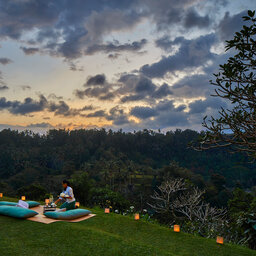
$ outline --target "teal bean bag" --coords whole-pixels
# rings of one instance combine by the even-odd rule
[[[56,212],[58,211],[50,212],[45,212],[44,215],[49,218],[63,220],[72,220],[81,217],[85,216],[91,213],[91,211],[84,209],[73,209],[75,210],[70,210],[62,212]]]
[[[5,205],[12,206],[16,206],[17,204],[17,203],[5,201],[0,201],[0,206]],[[27,202],[29,204],[29,208],[35,207],[40,205],[41,204],[35,201],[24,201]]]
[[[6,205],[2,205],[1,207],[0,205],[0,215],[10,216],[11,217],[23,219],[27,218],[32,217],[38,214],[38,213],[32,210],[19,207],[15,207]]]
[[[27,202],[29,204],[29,208],[32,208],[40,205],[41,204],[35,201],[24,201]]]
[[[17,203],[5,201],[0,201],[0,206],[16,206],[17,204]]]

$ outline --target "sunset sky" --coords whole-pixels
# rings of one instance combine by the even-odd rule
[[[97,0],[0,0],[0,129],[9,127],[15,129],[31,129],[35,131],[44,131],[50,128],[67,128],[71,129],[103,127],[131,131],[145,128],[166,130],[179,128],[202,129],[201,123],[204,115],[216,115],[221,106],[226,107],[227,103],[211,95],[214,87],[208,81],[213,78],[212,74],[218,70],[218,65],[224,62],[233,53],[225,53],[224,48],[225,40],[231,39],[235,31],[241,30],[243,22],[241,17],[245,15],[248,9],[255,9],[256,5],[255,0]]]

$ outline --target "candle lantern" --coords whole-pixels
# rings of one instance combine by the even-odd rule
[[[3,196],[3,193],[0,193],[0,198],[4,197]]]
[[[110,209],[109,208],[105,208],[105,213],[108,213],[106,214],[110,213]]]
[[[80,203],[78,202],[76,202],[75,205],[76,208],[79,208],[80,207]]]
[[[174,225],[174,232],[180,232],[180,225]]]
[[[219,236],[217,236],[216,242],[219,244],[224,244],[224,238]]]
[[[27,199],[25,198],[27,197],[23,196],[22,195],[21,200],[25,201]]]
[[[45,203],[47,206],[50,202],[50,199],[45,199]]]
[[[139,213],[136,213],[135,216],[135,220],[139,220],[140,218],[140,217]]]

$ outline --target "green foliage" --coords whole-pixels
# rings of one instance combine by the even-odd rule
[[[236,233],[243,243],[247,244],[252,249],[256,249],[256,199],[249,193],[247,193],[239,188],[236,188],[233,192],[233,198],[229,200],[228,204],[229,206],[230,219],[231,223],[231,228],[233,229],[233,233]]]
[[[91,188],[92,186],[91,181],[89,181],[87,173],[79,173],[77,174],[73,174],[75,175],[71,176],[70,182],[73,189],[74,192],[75,190],[75,196],[77,201],[78,201],[82,204],[86,205],[90,202],[91,194]]]
[[[243,27],[240,32],[236,32],[233,39],[227,42],[226,49],[227,51],[232,49],[235,53],[235,56],[229,58],[226,64],[220,65],[220,69],[219,73],[215,74],[216,80],[212,84],[216,87],[214,96],[220,97],[231,102],[232,108],[228,109],[221,108],[219,112],[219,117],[211,117],[208,121],[206,116],[202,125],[207,129],[206,135],[200,140],[200,149],[206,149],[220,147],[228,147],[232,150],[245,152],[253,158],[256,158],[256,136],[255,138],[256,126],[255,116],[256,110],[256,76],[255,72],[256,64],[256,52],[255,48],[256,40],[256,22],[255,11],[249,11],[247,16],[243,17],[245,22]]]
[[[228,204],[229,208],[229,213],[230,211],[231,216],[234,216],[238,213],[243,212],[247,212],[250,208],[250,206],[253,201],[253,197],[251,194],[247,193],[241,189],[240,188],[236,188],[233,192],[233,198],[229,200]]]
[[[95,205],[99,205],[102,207],[109,207],[115,210],[123,211],[127,209],[129,205],[129,201],[124,198],[120,193],[116,192],[113,191],[107,188],[93,188],[91,191],[92,196],[91,199],[91,203]]]
[[[40,185],[36,184],[33,184],[28,186],[22,187],[19,190],[18,188],[17,194],[19,197],[19,198],[23,195],[25,195],[27,200],[33,200],[44,201],[46,193],[47,193],[46,189]]]

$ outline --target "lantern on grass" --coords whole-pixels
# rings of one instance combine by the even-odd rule
[[[110,209],[109,208],[105,208],[105,213],[108,213],[106,214],[110,213]]]
[[[27,199],[25,198],[27,197],[23,196],[22,195],[21,200],[25,201]]]
[[[174,232],[180,232],[180,225],[174,225]]]
[[[217,236],[216,242],[218,243],[216,244],[224,244],[224,238],[220,236]]]
[[[47,206],[50,202],[50,199],[45,199],[45,203]]]
[[[0,193],[0,198],[4,197],[3,196],[3,193]]]
[[[140,218],[140,217],[139,213],[136,213],[135,216],[135,220],[139,220]]]
[[[75,205],[76,208],[79,208],[80,207],[80,203],[78,202],[76,202]]]

